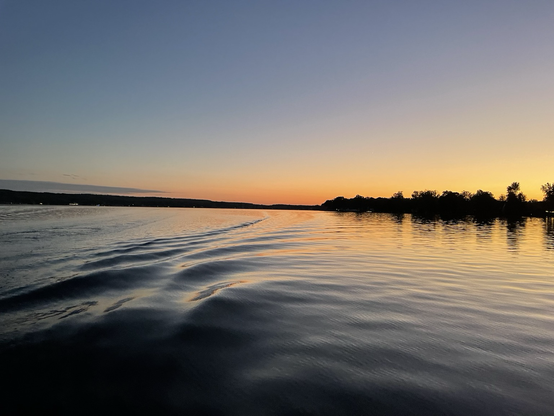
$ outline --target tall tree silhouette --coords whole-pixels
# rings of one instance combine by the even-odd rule
[[[544,198],[543,200],[545,203],[547,210],[554,210],[554,184],[547,183],[543,185],[542,184],[541,189],[544,194]]]
[[[514,182],[507,187],[506,200],[503,210],[505,215],[512,216],[518,216],[523,215],[526,197],[520,190],[520,186],[519,182]]]

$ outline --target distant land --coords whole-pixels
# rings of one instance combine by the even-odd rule
[[[414,191],[410,197],[404,197],[400,190],[389,198],[380,197],[376,198],[358,195],[353,198],[337,197],[320,205],[302,205],[280,204],[267,205],[242,202],[230,202],[180,198],[94,194],[75,194],[21,191],[0,189],[0,204],[22,204],[108,206],[162,207],[185,208],[219,208],[297,210],[318,210],[346,212],[360,212],[411,213],[419,216],[428,217],[439,215],[446,218],[458,218],[469,216],[480,218],[538,216],[554,216],[554,184],[547,183],[541,187],[544,194],[543,201],[532,200],[527,201],[526,196],[520,191],[519,183],[515,182],[508,186],[506,195],[502,195],[497,199],[488,191],[479,190],[475,193],[444,191],[440,194],[433,190]]]
[[[155,207],[194,208],[229,208],[252,209],[309,210],[322,210],[323,208],[319,205],[295,205],[281,204],[267,205],[239,202],[226,202],[197,199],[174,198],[143,196],[131,196],[96,194],[73,194],[42,192],[16,191],[4,189],[0,189],[0,204],[36,204],[51,205],[120,206]]]

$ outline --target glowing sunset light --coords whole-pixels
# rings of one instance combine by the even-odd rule
[[[0,180],[46,181],[163,192],[163,196],[260,203],[319,204],[338,195],[390,196],[401,189],[407,197],[415,190],[491,191],[497,197],[506,192],[506,186],[517,180],[527,198],[542,199],[541,184],[554,181],[552,158],[554,151],[554,3],[537,1],[508,4],[503,1],[446,3],[440,2],[319,2],[316,7],[308,3],[209,2],[79,2],[59,1],[0,2],[0,138]]]

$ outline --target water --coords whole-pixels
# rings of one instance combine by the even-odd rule
[[[4,206],[0,208],[0,366],[3,382],[0,406],[7,413],[99,414],[104,413],[245,415],[330,415],[349,414],[394,415],[543,415],[554,414],[554,228],[553,220],[527,219],[517,222],[427,221],[406,215],[315,212],[85,207]]]

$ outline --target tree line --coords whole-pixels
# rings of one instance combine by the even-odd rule
[[[81,194],[64,194],[18,191],[0,189],[0,204],[88,205],[155,207],[177,207],[259,209],[322,210],[368,212],[412,213],[422,216],[462,217],[468,215],[479,217],[492,217],[501,216],[510,217],[554,215],[554,184],[547,183],[541,186],[544,197],[542,201],[530,200],[522,193],[518,182],[514,182],[507,187],[506,194],[496,199],[491,192],[478,190],[474,193],[464,191],[460,193],[447,190],[440,193],[434,190],[414,191],[410,197],[405,197],[402,191],[395,192],[390,198],[376,198],[357,195],[350,199],[340,196],[332,200],[328,200],[320,205],[292,205],[282,204],[266,205],[238,202],[230,202],[177,198],[121,196],[115,195]]]
[[[367,212],[413,213],[424,216],[440,215],[450,217],[460,217],[468,215],[479,217],[492,217],[503,216],[507,217],[530,216],[543,216],[552,214],[554,210],[554,184],[547,183],[541,186],[544,197],[542,201],[532,199],[530,200],[522,193],[518,182],[514,182],[506,188],[506,193],[497,198],[489,191],[484,191],[480,189],[473,193],[467,191],[457,192],[446,190],[439,194],[436,190],[414,191],[410,197],[405,197],[402,191],[395,192],[390,198],[376,198],[357,195],[353,198],[345,198],[341,196],[323,203],[322,207],[327,210]]]

